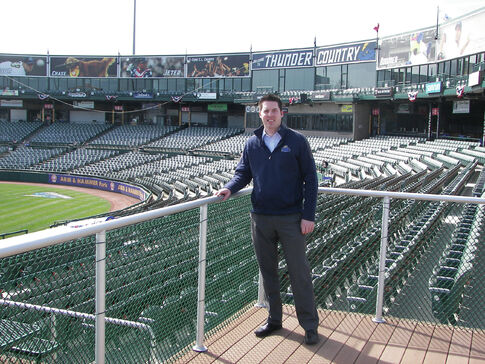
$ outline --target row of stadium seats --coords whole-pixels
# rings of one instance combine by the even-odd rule
[[[0,168],[9,169],[28,169],[28,168],[51,158],[66,152],[66,148],[35,148],[24,146],[19,146],[14,150],[0,158]]]
[[[406,220],[409,225],[402,233],[392,239],[393,235],[389,234],[388,248],[386,261],[385,296],[388,304],[393,300],[406,280],[409,273],[418,262],[423,251],[433,238],[438,230],[442,220],[439,216],[449,214],[450,206],[443,203],[430,203],[427,208],[419,217],[411,215],[409,220],[400,218],[401,222]],[[347,299],[352,310],[371,310],[370,302],[374,302],[377,288],[377,276],[378,268],[375,264],[371,270],[361,276],[358,282],[349,287],[347,294]],[[442,194],[456,194],[463,188],[464,182],[470,178],[473,170],[468,168],[458,174],[458,166],[439,178],[435,183],[441,185],[451,179],[453,180],[442,189]],[[437,190],[434,186],[428,186],[424,193]],[[391,217],[390,223],[395,228],[396,224]],[[361,282],[366,282],[365,288],[360,287]],[[370,284],[370,278],[374,284]]]
[[[163,126],[141,125],[123,125],[112,129],[97,138],[90,143],[91,145],[116,146],[125,146],[134,147],[146,144],[155,140],[162,138],[178,129],[174,126]]]
[[[40,128],[43,124],[40,122],[6,122],[0,120],[0,130],[2,131],[0,135],[0,142],[12,143],[21,141],[36,130]]]
[[[433,270],[433,274],[429,280],[429,288],[432,298],[432,305],[433,313],[438,320],[442,323],[450,323],[455,324],[460,311],[460,305],[463,298],[463,292],[471,276],[475,258],[479,245],[479,240],[484,222],[485,217],[482,209],[475,205],[469,204],[464,206],[460,219],[441,257],[439,262]]]
[[[68,172],[86,166],[84,165],[95,163],[118,155],[121,152],[116,150],[78,148],[65,154],[59,155],[51,159],[30,167],[30,169],[43,171],[56,172]]]
[[[170,135],[169,137],[160,139],[150,143],[145,146],[146,149],[163,149],[186,150],[196,149],[207,144],[210,144],[234,136],[243,132],[241,129],[198,127],[186,128]]]
[[[46,128],[44,128],[30,139],[30,143],[33,145],[66,144],[82,144],[109,129],[112,125],[104,124],[87,124],[65,123],[54,123]]]
[[[392,137],[379,137],[357,142],[350,142],[344,139],[311,137],[309,140],[312,146],[317,166],[321,166],[323,162],[330,162],[330,170],[322,170],[325,175],[333,175],[332,179],[340,183],[351,180],[370,179],[381,176],[390,176],[398,174],[417,173],[424,170],[431,171],[442,166],[450,167],[458,163],[465,164],[480,157],[468,155],[462,152],[473,150],[465,149],[455,152],[458,147],[468,147],[485,156],[473,143],[451,141],[447,142],[425,142],[416,138]],[[228,175],[220,175],[222,171],[232,174],[235,163],[231,163],[230,167],[217,170],[210,169],[202,173],[191,171],[192,167],[186,164],[179,167],[168,167],[162,160],[169,160],[166,155],[154,150],[153,154],[134,151],[106,158],[101,161],[91,151],[82,156],[84,163],[79,163],[77,152],[69,152],[64,156],[51,160],[54,156],[49,154],[40,158],[41,154],[37,153],[38,149],[20,147],[27,153],[35,154],[35,158],[25,157],[26,161],[9,161],[10,155],[16,155],[16,150],[0,158],[0,168],[28,168],[35,170],[53,171],[82,174],[148,183],[147,187],[155,191],[157,195],[166,190],[168,198],[182,199],[193,198],[202,194],[209,194],[226,182]],[[228,146],[233,144],[232,154],[229,147],[220,152],[235,156],[239,155],[244,141],[249,135],[237,135],[227,138],[216,130],[212,130],[221,140],[208,145],[213,146],[223,143]],[[427,143],[433,144],[440,153],[426,150]],[[179,133],[189,133],[185,129],[168,135],[164,139],[169,139]],[[194,164],[200,166],[211,163],[211,157],[204,162]],[[189,128],[200,130],[201,135],[211,128]],[[158,177],[166,173],[171,178]],[[449,153],[457,153],[453,158]],[[206,148],[214,151],[218,148]],[[185,173],[187,169],[191,170],[189,174]],[[160,160],[159,164],[151,163]],[[146,126],[150,131],[152,126]],[[158,179],[161,185],[156,185]],[[212,176],[215,172],[219,176]],[[236,129],[230,132],[237,133]]]

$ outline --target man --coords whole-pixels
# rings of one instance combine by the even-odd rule
[[[259,102],[259,115],[263,124],[246,143],[243,154],[236,168],[235,175],[227,185],[216,193],[225,200],[253,180],[251,223],[253,245],[263,279],[263,283],[269,306],[269,316],[265,325],[255,331],[256,336],[264,337],[282,328],[282,307],[279,278],[277,269],[278,263],[277,242],[281,243],[287,264],[299,323],[305,330],[305,343],[311,345],[318,343],[317,329],[319,321],[316,309],[309,263],[305,253],[305,235],[313,232],[318,184],[315,163],[308,143],[304,136],[282,125],[281,121],[283,116],[281,101],[278,96],[270,94],[261,98]]]
[[[131,77],[140,78],[147,78],[152,77],[152,70],[149,68],[147,68],[147,63],[146,59],[142,58],[141,57],[138,61],[137,65],[133,64],[130,64],[127,69],[128,73],[129,71]]]

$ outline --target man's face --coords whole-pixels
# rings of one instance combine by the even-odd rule
[[[264,126],[265,131],[268,135],[272,135],[277,132],[281,125],[281,121],[283,116],[283,112],[280,109],[276,101],[264,101],[260,107],[260,112],[259,114]]]

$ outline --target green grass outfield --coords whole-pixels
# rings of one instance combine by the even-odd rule
[[[72,190],[41,186],[35,186],[15,184],[2,184],[0,186],[0,234],[12,232],[24,229],[28,229],[28,233],[48,228],[56,221],[85,218],[110,211],[110,204],[107,200],[88,194]],[[46,193],[56,193],[63,196],[71,197],[70,199],[41,197],[29,196],[37,193],[43,195]]]

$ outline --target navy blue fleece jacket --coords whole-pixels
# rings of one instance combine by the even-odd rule
[[[297,213],[302,213],[302,218],[314,222],[317,195],[318,183],[315,165],[312,153],[306,138],[301,134],[281,125],[279,132],[282,138],[272,153],[266,146],[262,138],[263,126],[255,130],[254,135],[247,141],[241,158],[236,168],[234,178],[224,186],[234,194],[252,181],[254,186],[251,198],[254,213],[268,215],[283,215]]]

